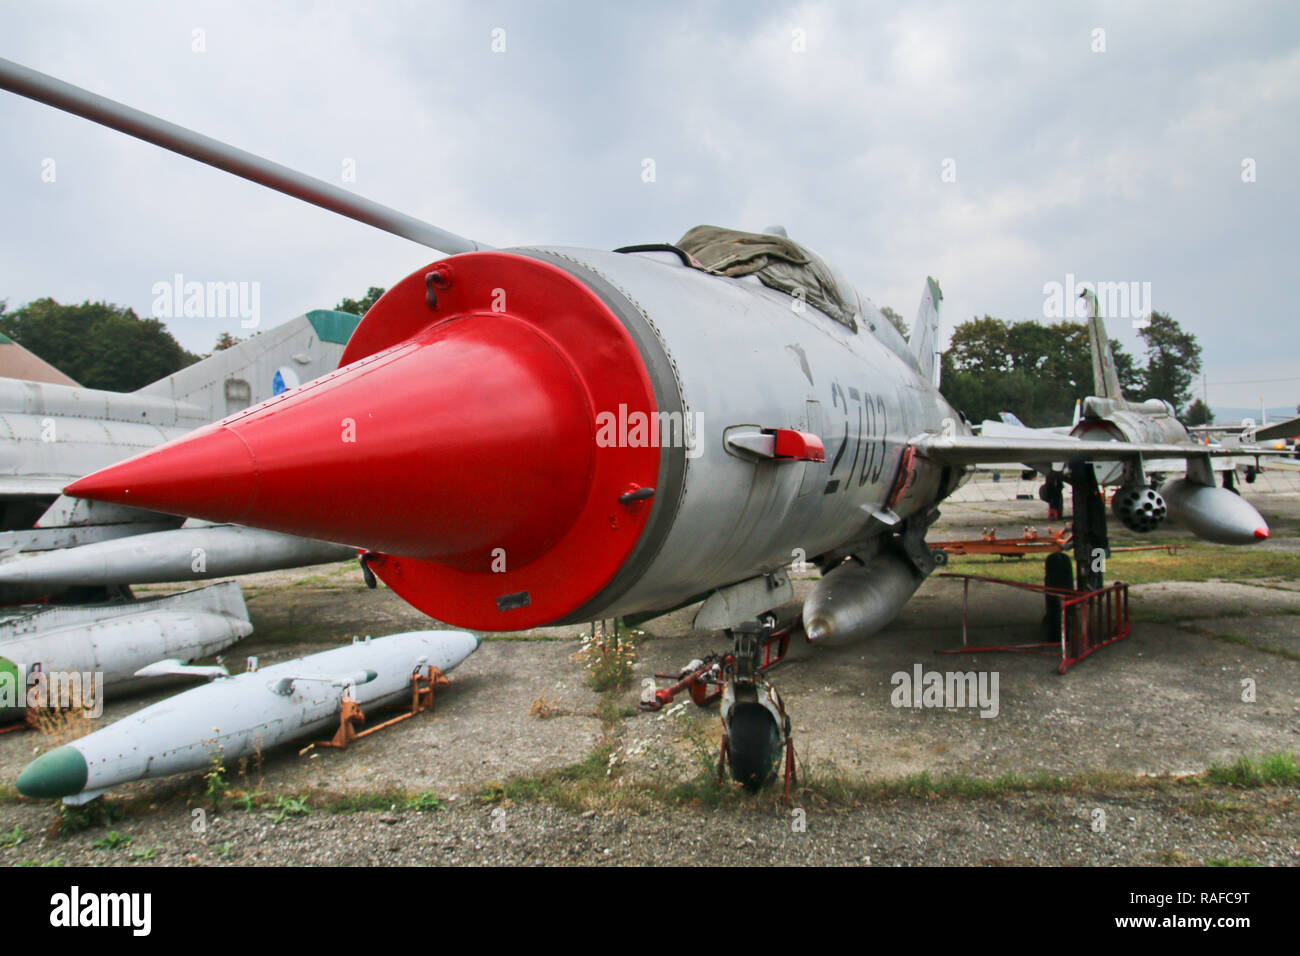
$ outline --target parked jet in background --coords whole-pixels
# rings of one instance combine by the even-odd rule
[[[1139,480],[1139,468],[1153,477],[1185,473],[1189,460],[1181,456],[1104,462],[1094,466],[1099,485],[1119,487],[1111,499],[1113,513],[1130,529],[1144,533],[1154,530],[1168,516],[1196,530],[1200,536],[1223,543],[1247,544],[1268,537],[1253,508],[1242,509],[1212,488],[1207,495],[1218,505],[1204,506],[1205,493],[1181,480],[1168,482],[1157,491],[1158,481]],[[1095,393],[1077,404],[1072,428],[1029,429],[1019,424],[985,421],[980,434],[1007,439],[1068,432],[1070,438],[1089,441],[1185,444],[1196,440],[1168,402],[1155,397],[1138,403],[1127,399],[1121,390],[1111,347],[1094,291],[1086,288],[1079,296],[1087,302],[1087,320]],[[1056,467],[1042,472],[1046,480],[1039,493],[1049,508],[1049,517],[1059,517],[1063,512],[1065,479],[1059,462]],[[1224,487],[1232,492],[1236,463],[1232,458],[1216,457],[1202,464],[1209,473],[1222,473]],[[1255,455],[1253,468],[1258,469],[1258,456],[1266,451],[1256,446],[1237,446],[1235,453]],[[1229,455],[1227,448],[1215,447],[1215,456]]]
[[[334,368],[360,317],[321,309],[267,330],[130,394],[63,384],[0,378],[0,518],[0,598],[5,603],[68,592],[75,598],[95,600],[112,593],[115,586],[158,581],[186,581],[346,559],[355,553],[345,548],[253,529],[182,529],[184,517],[63,497],[62,488],[83,475],[187,433],[194,428],[271,397]],[[137,535],[129,547],[108,542]],[[47,552],[38,558],[25,557],[32,552]]]

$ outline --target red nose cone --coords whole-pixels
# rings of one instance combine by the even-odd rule
[[[406,600],[442,621],[479,629],[512,629],[555,620],[581,605],[613,577],[637,541],[654,501],[619,499],[630,490],[657,484],[659,449],[604,447],[596,441],[596,415],[608,408],[654,413],[653,390],[631,336],[588,288],[554,266],[504,253],[475,253],[437,263],[439,292],[426,300],[425,269],[401,282],[371,310],[350,343],[341,369],[218,423],[76,482],[65,490],[70,495],[334,541],[377,553],[371,568]]]
[[[1262,526],[1254,530],[1254,537],[1261,540],[1269,538],[1270,533],[1269,530],[1266,526]]]
[[[214,520],[242,521],[248,514],[257,493],[251,450],[234,431],[213,425],[198,430],[157,450],[140,455],[79,480],[65,489],[67,494],[78,497],[110,501],[168,513],[203,516],[212,515]],[[203,488],[203,515],[194,509],[195,488]]]
[[[393,554],[438,559],[452,566],[468,566],[498,546],[518,562],[531,561],[557,540],[574,520],[587,491],[591,451],[592,413],[566,359],[531,326],[509,316],[491,315],[436,325],[413,340],[359,362],[244,415],[210,427],[74,484],[68,493],[219,521],[231,521]]]

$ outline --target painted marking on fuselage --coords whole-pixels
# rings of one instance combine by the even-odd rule
[[[879,481],[885,465],[888,424],[887,406],[882,395],[843,386],[833,381],[831,389],[831,407],[843,413],[843,436],[832,462],[823,494],[831,494],[843,488],[853,486],[854,473],[858,474],[857,487]],[[850,443],[854,446],[854,453],[846,474],[841,477],[835,477]],[[855,418],[849,405],[850,399],[856,404],[856,432],[851,427]],[[859,459],[863,462],[860,472],[858,468]]]

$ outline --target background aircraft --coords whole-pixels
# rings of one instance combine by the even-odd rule
[[[1010,440],[1037,435],[1066,435],[1070,438],[1107,441],[1187,443],[1198,439],[1199,433],[1181,424],[1171,403],[1154,397],[1137,403],[1126,398],[1119,384],[1115,362],[1095,292],[1086,288],[1079,296],[1087,301],[1087,321],[1095,394],[1077,402],[1072,427],[1030,429],[1017,421],[984,421],[979,431],[982,435]],[[1142,487],[1122,462],[1099,463],[1094,467],[1101,486],[1116,486],[1120,489],[1112,498],[1112,510],[1130,530],[1152,532],[1170,512],[1170,504],[1156,488],[1164,474],[1183,474],[1187,463],[1183,458],[1151,458],[1142,463],[1153,479],[1149,487]],[[1043,472],[1045,482],[1038,495],[1048,504],[1050,519],[1064,514],[1064,480],[1060,468]],[[1250,482],[1259,467],[1259,455],[1271,451],[1253,443],[1233,445],[1238,455],[1253,454],[1242,461]],[[1232,489],[1237,460],[1217,456],[1208,465],[1213,472],[1222,473],[1224,488]],[[1229,530],[1206,527],[1206,536],[1215,539],[1252,534],[1256,527],[1248,515],[1243,523]],[[1173,486],[1178,499],[1171,504],[1175,518],[1187,522],[1187,501],[1179,486]],[[1216,448],[1216,455],[1228,454],[1223,448]],[[1217,516],[1218,509],[1210,509],[1210,515]]]
[[[121,505],[108,506],[62,496],[62,488],[81,476],[165,442],[335,368],[358,316],[320,309],[263,332],[132,393],[119,393],[48,381],[56,371],[15,344],[0,346],[0,359],[16,348],[31,359],[9,363],[11,371],[48,369],[45,382],[0,377],[0,426],[6,437],[0,445],[0,555],[0,604],[66,592],[74,599],[100,599],[122,585],[203,578],[337,560],[351,556],[345,548],[249,529],[182,526],[184,518]]]

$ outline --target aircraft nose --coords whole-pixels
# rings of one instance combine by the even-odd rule
[[[509,318],[491,315],[451,322],[231,418],[79,480],[69,487],[69,494],[217,521],[231,521],[390,554],[434,558],[461,569],[488,567],[493,547],[505,549],[513,563],[523,564],[544,552],[570,528],[586,497],[592,453],[591,418],[580,384],[566,360],[535,329]]]
[[[71,796],[81,792],[85,787],[88,777],[88,768],[83,755],[73,747],[64,745],[40,756],[25,768],[19,776],[16,785],[19,792],[25,796],[42,798]]]

